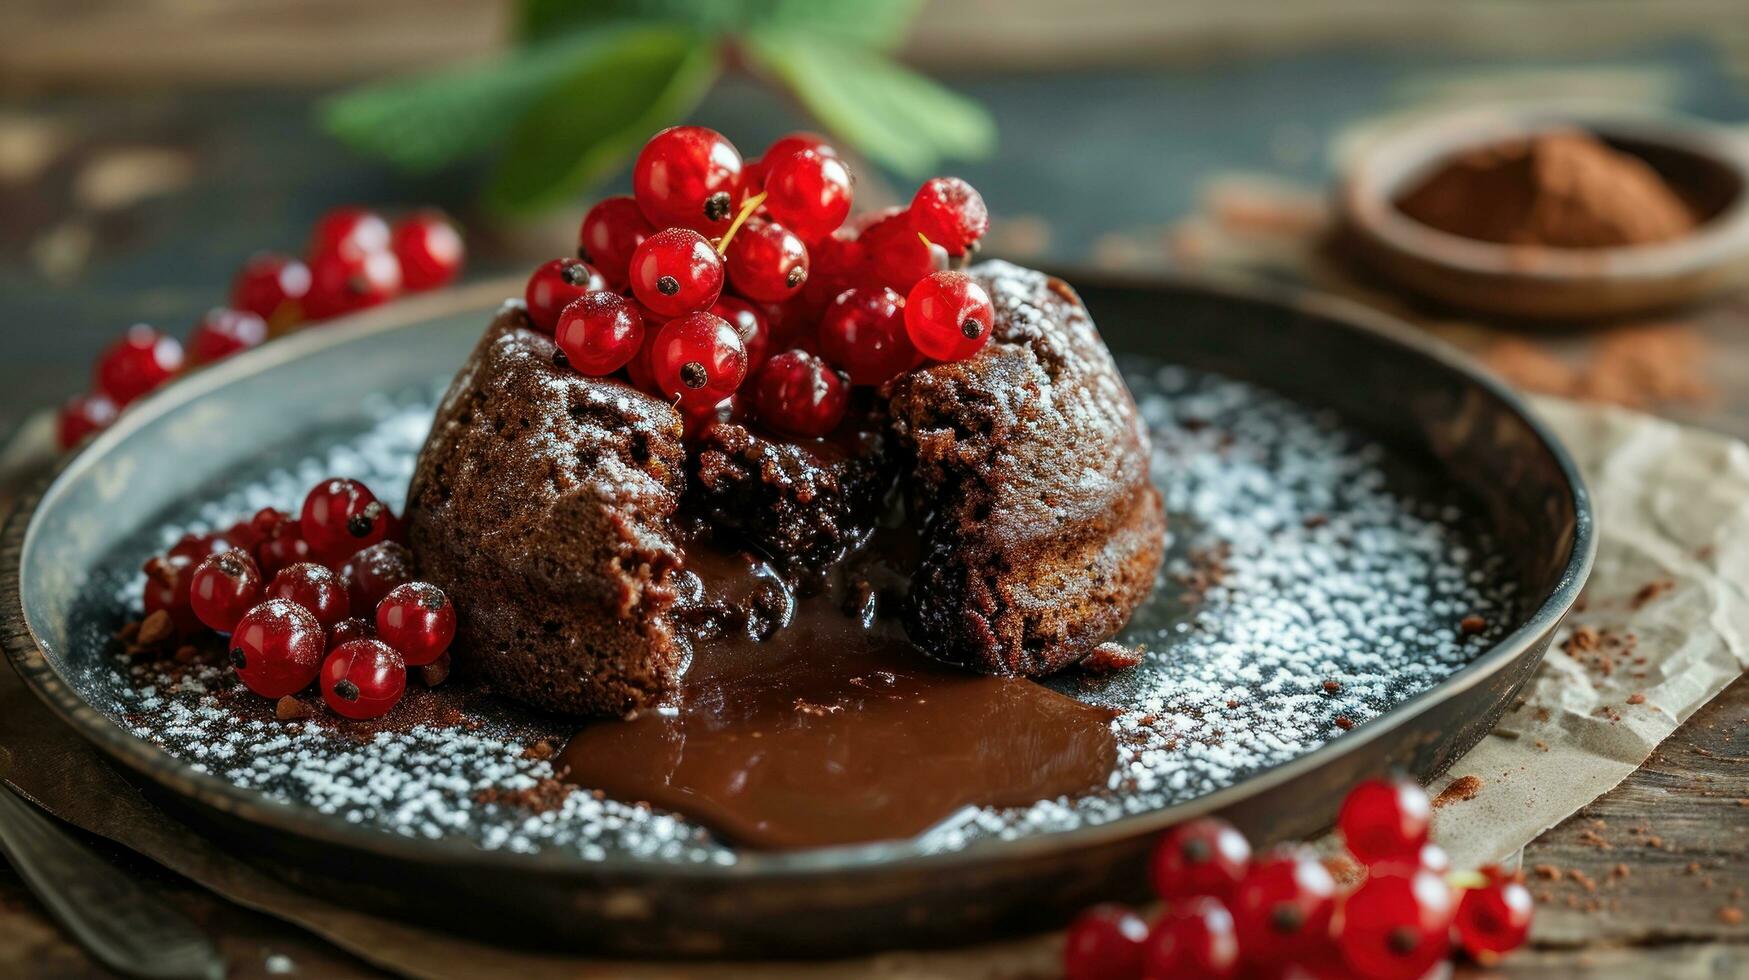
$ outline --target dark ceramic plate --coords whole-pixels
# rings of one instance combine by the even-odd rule
[[[225,744],[270,742],[272,727],[204,728],[213,703],[139,690],[103,639],[128,615],[129,575],[172,526],[231,519],[197,503],[252,481],[257,490],[225,498],[235,510],[259,507],[272,489],[306,484],[326,466],[386,480],[405,469],[436,386],[458,366],[509,283],[407,301],[342,327],[307,332],[189,378],[139,405],[23,501],[4,531],[0,602],[17,613],[5,646],[25,680],[49,705],[175,812],[306,887],[364,906],[489,937],[638,955],[817,955],[956,942],[1054,924],[1093,899],[1141,893],[1145,853],[1157,829],[1217,809],[1262,843],[1326,827],[1348,785],[1393,767],[1432,779],[1487,733],[1533,670],[1587,575],[1595,547],[1590,506],[1572,461],[1508,391],[1413,331],[1351,304],[1188,282],[1129,284],[1072,276],[1132,382],[1159,446],[1154,465],[1174,526],[1167,575],[1126,636],[1153,651],[1145,667],[1114,679],[1054,678],[1058,690],[1117,708],[1126,746],[1110,790],[1085,801],[1004,812],[972,811],[918,839],[783,853],[739,852],[684,824],[663,824],[674,846],[640,849],[618,834],[572,840],[509,808],[476,805],[444,825],[392,824],[384,810],[295,778],[252,775]],[[504,708],[488,725],[488,748],[519,759],[519,745],[561,724]],[[629,823],[612,803],[585,816],[595,830]],[[312,740],[304,762],[362,750]]]

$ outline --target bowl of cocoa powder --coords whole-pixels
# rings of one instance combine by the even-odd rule
[[[1342,242],[1373,270],[1418,295],[1465,310],[1532,320],[1604,320],[1711,299],[1749,282],[1749,139],[1718,126],[1673,116],[1598,110],[1514,109],[1466,112],[1432,119],[1378,140],[1360,153],[1341,179],[1338,195]]]

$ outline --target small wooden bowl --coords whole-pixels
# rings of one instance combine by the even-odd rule
[[[1614,111],[1545,108],[1475,110],[1438,117],[1380,140],[1360,153],[1339,181],[1337,207],[1343,236],[1373,269],[1412,291],[1466,310],[1526,319],[1571,320],[1620,317],[1692,303],[1749,282],[1749,139],[1699,120]],[[1560,128],[1588,131],[1616,149],[1637,156],[1658,172],[1701,218],[1695,232],[1681,239],[1658,244],[1585,249],[1500,244],[1461,237],[1425,225],[1404,214],[1395,202],[1445,161],[1472,150]]]

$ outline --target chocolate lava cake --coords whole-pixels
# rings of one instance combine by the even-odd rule
[[[1000,261],[969,268],[991,297],[996,317],[990,343],[967,360],[921,366],[886,383],[825,439],[786,439],[735,420],[719,421],[684,439],[682,415],[664,401],[613,378],[588,377],[566,368],[551,337],[533,329],[521,303],[506,303],[447,392],[417,466],[408,496],[408,532],[424,576],[449,591],[461,613],[455,659],[509,694],[544,708],[587,715],[634,715],[674,690],[701,633],[695,607],[704,591],[688,561],[688,547],[752,552],[797,588],[856,549],[899,499],[919,545],[900,604],[907,635],[927,655],[989,673],[1040,676],[1074,665],[1119,629],[1151,589],[1162,555],[1165,522],[1160,495],[1148,481],[1148,446],[1133,400],[1079,298],[1063,281]],[[782,609],[775,608],[761,629],[782,628]]]

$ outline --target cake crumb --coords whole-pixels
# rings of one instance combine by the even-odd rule
[[[1487,628],[1487,621],[1479,615],[1471,614],[1461,620],[1459,626],[1461,632],[1465,635],[1476,635],[1481,633]]]
[[[313,716],[314,712],[305,702],[292,695],[287,695],[278,699],[275,706],[275,718],[280,721],[288,721],[305,719]]]
[[[174,632],[174,624],[169,613],[163,609],[159,609],[144,618],[139,625],[136,642],[139,647],[153,647],[171,638]]]
[[[1729,925],[1741,925],[1745,920],[1744,912],[1741,908],[1734,906],[1727,906],[1719,909],[1718,918],[1720,922]]]
[[[1109,674],[1131,669],[1142,663],[1146,650],[1141,646],[1130,647],[1114,642],[1107,641],[1098,645],[1080,664],[1082,670],[1096,674]]]
[[[1650,582],[1640,588],[1631,599],[1629,604],[1632,609],[1638,610],[1674,588],[1675,584],[1672,580],[1663,579]]]
[[[1334,720],[1334,724],[1339,728],[1345,731],[1352,729],[1355,725],[1354,721],[1345,715],[1338,715]]]
[[[1626,698],[1626,703],[1630,705],[1637,705],[1645,703],[1647,699],[1645,694],[1641,693],[1636,693]]]
[[[1474,775],[1466,775],[1455,779],[1443,789],[1431,803],[1434,808],[1441,808],[1452,803],[1472,800],[1478,795],[1483,785],[1482,779]]]
[[[556,754],[556,750],[552,743],[545,739],[541,739],[523,751],[523,758],[539,761],[549,760]]]

